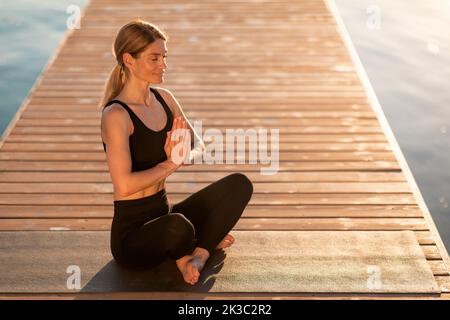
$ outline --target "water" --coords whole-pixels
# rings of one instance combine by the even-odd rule
[[[450,104],[450,2],[446,0],[411,1],[365,0],[336,0],[336,4],[367,74],[394,134],[406,159],[448,251],[450,251]]]
[[[0,52],[0,130],[2,134],[27,95],[36,80],[68,30],[66,21],[73,13],[65,13],[69,5],[77,5],[81,8],[86,4],[86,0],[45,0],[41,1],[25,0],[1,0],[0,5],[0,37],[1,41]]]
[[[450,150],[450,91],[448,87],[450,76],[450,2],[446,0],[411,1],[363,0],[336,0],[337,5],[377,96],[414,176],[446,246],[450,250],[450,172],[449,168]],[[43,1],[3,0],[0,4],[0,38],[2,42],[0,53],[0,132],[4,130],[67,31],[66,21],[70,14],[65,12],[69,4],[86,5],[86,0],[47,0]]]

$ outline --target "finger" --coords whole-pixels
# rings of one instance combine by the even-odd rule
[[[185,128],[185,120],[181,115],[180,118],[180,128]]]
[[[172,140],[173,146],[174,146],[180,143],[182,140],[181,134],[180,133],[178,128],[177,131],[173,132],[173,136]]]
[[[174,125],[172,129],[172,133],[173,132],[175,133],[175,137],[177,137],[177,130],[179,127],[179,119],[177,116],[174,121]]]
[[[178,138],[179,136],[178,143],[179,143],[183,144],[181,145],[184,146],[187,144],[187,136],[185,130],[180,128],[178,132],[179,133]]]
[[[186,123],[184,119],[180,119],[179,122],[179,128],[178,126],[180,133],[184,135],[187,128],[187,127]]]
[[[167,148],[168,144],[169,146],[170,140],[170,133],[172,132],[168,131],[166,137],[165,146],[164,144],[164,149]]]
[[[164,149],[166,152],[167,153],[170,155],[171,150],[169,149],[171,149],[170,146],[170,138],[171,140],[170,132],[168,132],[165,145],[164,148]]]
[[[175,133],[176,141],[179,142],[183,141],[186,134],[186,130],[182,125],[182,120],[179,120],[178,128],[176,130],[175,128]]]
[[[175,145],[176,144],[180,141],[180,129],[178,128],[174,128],[176,129],[172,130],[172,138],[173,136],[172,141]]]
[[[184,129],[185,131],[184,130],[185,135],[183,136],[185,136],[185,140],[188,140],[189,143],[191,138],[190,131],[188,129]]]
[[[171,129],[172,131],[176,129],[176,125],[177,121],[176,116],[173,121],[173,124]]]
[[[174,143],[176,143],[172,140],[174,140],[174,134],[171,130],[171,132],[169,132],[169,137],[168,144],[170,148],[172,148]]]
[[[180,115],[179,123],[179,127],[180,129],[184,129],[186,127],[186,123],[183,117],[181,116]]]
[[[172,127],[172,131],[175,127],[176,123],[176,117],[173,118]]]

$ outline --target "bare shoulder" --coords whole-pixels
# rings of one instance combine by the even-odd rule
[[[119,104],[118,103],[114,103],[102,109],[102,122],[118,121],[122,121],[127,119],[128,114],[126,110]]]
[[[168,105],[175,116],[180,115],[181,107],[180,105],[173,94],[168,89],[160,87],[152,87],[158,91],[164,100]]]
[[[102,112],[101,122],[102,130],[107,130],[111,128],[120,127],[130,131],[130,124],[131,120],[127,111],[118,103],[114,103],[109,106],[105,107]]]

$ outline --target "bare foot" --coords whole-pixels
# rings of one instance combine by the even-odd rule
[[[200,268],[201,264],[202,263],[199,263],[200,258],[195,256],[189,255],[187,255],[175,261],[178,268],[182,274],[184,281],[189,284],[193,285],[198,281],[200,274],[199,266]]]
[[[191,255],[187,255],[175,261],[178,268],[182,274],[185,281],[189,284],[194,285],[198,282],[200,274],[204,267],[210,255],[208,251],[202,248],[196,247]]]
[[[217,245],[216,249],[221,249],[229,247],[234,243],[234,238],[231,234],[227,234],[221,242]]]

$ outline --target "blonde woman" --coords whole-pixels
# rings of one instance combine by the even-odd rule
[[[192,285],[198,282],[200,273],[213,250],[226,248],[233,244],[234,238],[228,233],[237,222],[252,196],[253,188],[251,181],[241,173],[231,174],[209,185],[176,204],[170,204],[166,196],[165,179],[184,164],[173,160],[177,149],[186,152],[191,160],[203,152],[204,144],[184,114],[178,102],[169,90],[153,86],[162,83],[167,66],[166,62],[168,37],[157,26],[138,19],[127,24],[120,29],[115,39],[113,49],[117,64],[112,71],[106,85],[102,104],[101,135],[114,189],[114,215],[111,228],[111,250],[114,258],[121,266],[133,268],[148,268],[158,265],[166,259],[173,259],[181,273],[184,281]],[[183,130],[190,133],[191,140],[201,148],[191,150],[175,147],[186,144],[189,135],[176,135]]]

